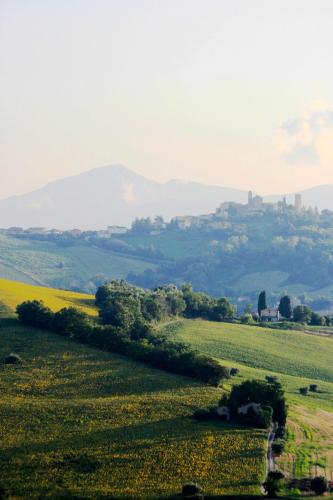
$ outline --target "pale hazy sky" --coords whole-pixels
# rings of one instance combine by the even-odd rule
[[[0,164],[0,197],[22,193],[41,186],[51,180],[78,173],[100,165],[121,163],[156,180],[179,178],[255,190],[264,194],[297,190],[314,185],[333,182],[333,0],[48,0],[0,0],[0,83],[1,87]]]

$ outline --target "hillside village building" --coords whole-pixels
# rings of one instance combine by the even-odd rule
[[[246,204],[238,203],[230,201],[221,203],[214,214],[195,216],[183,216],[175,217],[171,220],[178,228],[184,230],[196,227],[205,227],[209,222],[209,227],[211,227],[215,224],[215,229],[218,229],[217,225],[226,220],[233,215],[238,215],[242,216],[247,215],[252,215],[258,213],[271,213],[282,212],[291,206],[288,205],[285,197],[280,201],[273,203],[265,203],[262,196],[260,196],[250,191],[248,193],[248,200]],[[295,197],[294,209],[299,213],[305,208],[302,205],[302,198],[300,194],[296,194]]]

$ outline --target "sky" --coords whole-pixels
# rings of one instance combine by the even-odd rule
[[[152,179],[163,181],[175,178],[253,190],[262,194],[296,191],[320,184],[333,184],[333,2],[328,0],[0,0],[0,198],[28,192],[56,179],[75,174],[103,165],[120,163]]]

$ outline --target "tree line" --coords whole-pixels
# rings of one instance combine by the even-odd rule
[[[165,315],[174,316],[186,310],[186,304],[181,291],[173,287],[162,287],[158,290],[152,291],[145,291],[129,285],[123,281],[115,281],[109,284],[99,287],[96,293],[96,304],[99,309],[99,322],[93,319],[83,312],[73,307],[64,308],[55,313],[40,301],[26,301],[16,307],[18,318],[23,324],[51,331],[98,348],[127,356],[135,360],[143,362],[153,367],[182,375],[192,377],[213,385],[218,385],[222,379],[229,378],[230,370],[222,366],[215,360],[192,349],[184,343],[171,341],[164,335],[158,333],[154,323],[159,320]]]

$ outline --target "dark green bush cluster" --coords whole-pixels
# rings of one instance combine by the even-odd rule
[[[190,284],[184,284],[181,288],[182,295],[186,306],[184,311],[184,315],[191,318],[196,318],[200,317],[206,319],[214,321],[224,321],[233,319],[235,315],[235,308],[225,297],[215,298],[207,294],[200,292],[195,292]]]
[[[263,485],[269,498],[275,498],[285,485],[285,479],[284,474],[279,471],[270,471],[264,484]]]
[[[96,300],[96,304],[99,308],[101,321],[105,324],[110,324],[130,330],[135,321],[159,321],[165,317],[181,315],[184,311],[186,306],[182,292],[176,287],[172,285],[167,285],[159,287],[154,290],[145,290],[131,285],[122,280],[114,280],[109,283],[103,285],[98,288],[95,296]]]
[[[17,306],[17,313],[20,321],[24,324],[49,330],[81,342],[106,350],[125,355],[131,358],[148,364],[156,368],[195,378],[217,386],[221,379],[229,377],[229,370],[210,357],[192,351],[186,344],[171,342],[164,338],[156,336],[151,325],[140,316],[133,315],[130,324],[121,327],[117,320],[116,325],[99,325],[95,323],[83,312],[71,307],[62,309],[55,314],[40,301],[27,301]]]
[[[115,326],[128,327],[137,319],[148,321],[159,321],[163,318],[181,315],[194,318],[200,317],[211,320],[218,321],[231,320],[235,314],[234,306],[224,297],[217,299],[200,292],[194,292],[189,284],[183,285],[180,289],[173,285],[166,285],[158,287],[153,290],[145,290],[131,285],[122,280],[115,280],[99,287],[96,293],[96,304],[100,310],[100,318],[104,324],[111,324]]]
[[[192,483],[185,483],[182,488],[182,497],[193,500],[203,500],[204,496],[203,495],[203,491],[201,487],[198,483],[194,482],[190,482]]]
[[[328,482],[326,478],[322,476],[318,476],[314,478],[313,478],[311,482],[311,488],[317,495],[321,495],[326,492],[328,491]]]
[[[285,426],[287,417],[287,409],[285,396],[282,386],[277,382],[270,383],[266,381],[254,380],[248,380],[238,385],[234,385],[228,397],[224,395],[220,402],[220,406],[227,406],[230,411],[230,415],[231,419],[243,424],[256,427],[267,428],[271,425],[272,421],[283,427]],[[260,411],[255,411],[251,406],[246,414],[239,413],[238,409],[251,403],[260,404]]]
[[[275,439],[273,443],[272,444],[272,450],[274,454],[274,455],[278,456],[282,454],[284,452],[286,444],[286,441],[283,439],[278,438],[280,439]]]

